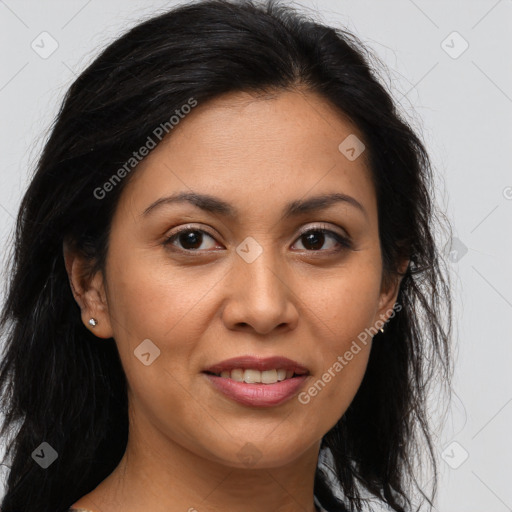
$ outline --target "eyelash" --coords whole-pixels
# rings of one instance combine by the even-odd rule
[[[349,238],[322,226],[314,226],[305,229],[300,233],[296,240],[298,241],[301,238],[311,232],[316,233],[321,233],[331,237],[341,246],[337,249],[325,250],[306,250],[307,252],[316,253],[326,253],[331,254],[340,252],[348,249],[352,249],[352,244]],[[166,238],[163,244],[166,247],[173,246],[172,242],[182,234],[190,232],[196,232],[205,234],[214,239],[216,238],[206,230],[193,227],[187,227],[172,234]],[[190,253],[199,253],[203,251],[199,249],[181,249],[174,246],[173,249],[181,252]]]

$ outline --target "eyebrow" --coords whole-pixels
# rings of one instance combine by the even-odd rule
[[[160,198],[147,207],[141,215],[146,216],[160,206],[178,203],[189,203],[207,212],[221,215],[228,218],[236,218],[239,214],[238,210],[232,205],[217,197],[207,194],[203,194],[192,192],[180,192],[169,196]],[[347,203],[359,210],[367,217],[367,212],[360,202],[351,196],[340,193],[331,193],[322,195],[314,196],[304,200],[296,200],[287,204],[283,210],[282,219],[298,216],[317,211],[326,209],[335,204],[341,202]]]

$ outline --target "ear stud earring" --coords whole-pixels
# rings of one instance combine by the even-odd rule
[[[92,318],[89,319],[89,324],[93,327],[95,327],[97,324],[98,323],[96,319]]]

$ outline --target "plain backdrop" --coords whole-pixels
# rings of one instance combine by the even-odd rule
[[[510,322],[512,315],[512,176],[510,151],[512,130],[512,0],[458,1],[396,0],[392,1],[332,0],[299,3],[327,23],[354,31],[382,60],[389,70],[381,73],[401,110],[426,143],[438,176],[438,200],[453,224],[455,239],[444,240],[454,281],[457,356],[453,395],[445,427],[435,441],[442,471],[438,510],[444,512],[503,512],[512,510],[512,378],[512,340]],[[4,256],[19,204],[64,93],[75,78],[106,44],[143,18],[176,4],[176,2],[130,0],[70,0],[54,1],[0,0],[0,98],[1,120],[0,151],[0,237]]]

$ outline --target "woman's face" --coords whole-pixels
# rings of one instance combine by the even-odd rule
[[[280,92],[273,97],[257,98],[245,93],[230,94],[198,106],[140,163],[123,192],[113,220],[105,277],[105,310],[93,312],[100,321],[93,331],[101,337],[114,336],[128,381],[131,412],[135,421],[198,456],[230,466],[273,467],[288,463],[319,442],[343,415],[360,385],[368,359],[372,339],[361,334],[391,312],[397,289],[382,289],[382,267],[375,193],[360,145],[363,136],[315,93]],[[231,358],[247,356],[261,359],[277,356],[290,359],[305,368],[308,374],[275,384],[236,383],[236,378],[273,380],[283,376],[284,361],[267,363],[265,373],[236,372],[215,378],[204,371]],[[209,195],[196,205],[193,201],[161,201],[178,194]],[[312,200],[338,193],[338,200]],[[257,363],[248,361],[245,367],[257,369]],[[233,370],[244,366],[241,362],[232,364]]]

